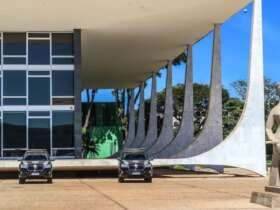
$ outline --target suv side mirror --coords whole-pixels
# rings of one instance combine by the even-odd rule
[[[23,160],[23,158],[19,157],[21,158],[17,158],[17,159],[19,162]]]

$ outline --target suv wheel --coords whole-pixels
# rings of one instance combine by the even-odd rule
[[[148,177],[144,179],[146,181],[144,182],[152,183],[152,177]]]
[[[21,178],[19,178],[19,184],[25,184],[25,179]]]
[[[119,183],[123,183],[124,182],[124,178],[123,177],[119,177],[118,179]]]
[[[47,181],[47,183],[51,184],[52,182],[53,184],[52,178],[48,178]]]

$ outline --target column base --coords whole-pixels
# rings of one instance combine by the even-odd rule
[[[279,208],[280,206],[280,193],[264,192],[252,192],[251,197],[251,198],[250,202],[253,203],[257,204],[271,208]],[[279,192],[280,192],[279,188],[275,191],[279,190]],[[267,187],[266,188],[267,190]]]

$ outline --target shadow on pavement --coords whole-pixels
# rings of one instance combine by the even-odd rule
[[[154,178],[210,178],[214,176],[216,177],[214,178],[231,178],[235,177],[240,178],[244,178],[251,177],[249,178],[260,177],[256,175],[248,173],[249,174],[241,174],[229,173],[227,172],[223,174],[219,174],[215,172],[208,172],[200,171],[196,172],[188,170],[178,170],[172,169],[165,167],[167,168],[155,168],[154,171]],[[54,179],[63,179],[84,178],[104,179],[109,178],[107,179],[117,178],[118,174],[118,170],[97,170],[93,171],[55,171],[53,175]],[[1,172],[0,175],[0,179],[17,179],[18,177],[18,173],[16,172]]]

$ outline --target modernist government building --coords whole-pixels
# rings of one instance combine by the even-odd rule
[[[85,0],[81,1],[71,0],[9,0],[2,4],[0,10],[0,155],[0,163],[20,157],[28,149],[45,148],[54,157],[61,159],[80,159],[82,147],[81,122],[81,91],[85,88],[105,89],[116,88],[127,88],[131,90],[140,87],[140,103],[138,117],[134,109],[134,97],[132,93],[129,105],[129,126],[128,135],[124,147],[143,147],[150,156],[154,158],[154,165],[173,165],[178,164],[223,166],[227,165],[249,169],[263,175],[266,173],[265,162],[265,143],[264,120],[262,16],[262,0],[180,0],[171,3],[170,0],[124,0],[115,2],[111,0]],[[246,104],[239,122],[233,132],[224,140],[222,133],[222,91],[221,76],[222,72],[221,41],[221,25],[235,14],[241,11],[249,5],[253,8],[250,58],[248,72],[248,87]],[[197,137],[193,137],[193,64],[192,47],[210,32],[213,32],[212,62],[211,69],[210,99],[207,118],[203,131]],[[176,136],[173,132],[172,121],[173,111],[172,78],[172,61],[184,52],[187,56],[184,111],[181,128]],[[156,96],[157,84],[156,72],[167,65],[166,94],[162,132],[157,136],[157,100]],[[148,128],[145,133],[144,82],[152,77],[151,99]],[[114,164],[114,159],[103,163]]]
[[[2,32],[0,36],[1,44],[1,146],[1,157],[7,158],[21,156],[26,149],[46,148],[54,156],[74,156],[74,75],[74,61],[73,38],[73,32],[54,33],[50,32],[46,33],[14,32]]]

